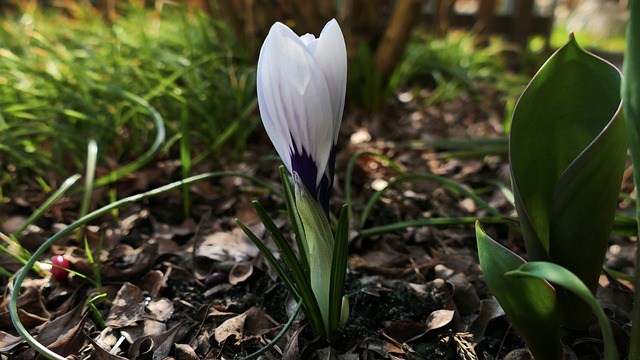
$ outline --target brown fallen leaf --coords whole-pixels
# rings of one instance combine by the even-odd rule
[[[86,342],[86,338],[83,333],[84,325],[88,318],[89,312],[87,311],[76,325],[62,337],[59,338],[54,342],[48,346],[49,349],[62,356],[68,356],[75,353],[79,353]]]
[[[4,353],[10,351],[23,342],[22,338],[18,336],[14,336],[3,331],[0,331],[0,352]]]
[[[199,360],[199,358],[195,351],[190,345],[186,344],[176,344],[175,347],[175,360]]]
[[[181,322],[169,330],[162,333],[144,336],[136,339],[130,347],[128,353],[130,359],[139,360],[154,359],[152,360],[163,359],[167,356],[173,345],[173,340],[176,334],[176,331],[182,326]]]
[[[247,315],[246,313],[243,313],[227,320],[222,323],[221,325],[216,328],[214,333],[216,341],[221,344],[229,338],[227,337],[234,336],[236,340],[241,340],[243,334],[244,326]]]
[[[253,273],[253,265],[247,262],[240,263],[236,263],[232,268],[229,273],[228,278],[228,282],[232,285],[236,285],[247,280]]]
[[[20,313],[20,319],[25,327],[29,329],[42,324],[52,317],[43,303],[41,290],[48,281],[44,279],[34,279],[36,280],[27,279],[22,286],[22,293],[18,296],[17,303],[17,307]],[[0,329],[11,330],[13,326],[8,310],[9,298],[5,297],[0,305],[1,310],[0,315]]]
[[[397,341],[402,343],[407,342],[420,336],[426,332],[427,330],[425,323],[411,321],[399,320],[398,321],[394,321],[388,326],[384,330],[387,335]]]
[[[495,298],[481,300],[481,304],[479,313],[473,321],[468,327],[467,331],[473,335],[476,344],[481,341],[484,336],[485,331],[490,321],[497,318],[505,315],[504,311]]]
[[[123,284],[112,303],[112,307],[105,321],[106,325],[114,328],[118,328],[135,325],[137,321],[141,319],[145,314],[145,307],[143,303],[144,298],[142,292],[138,287],[127,282],[128,283]]]
[[[126,360],[128,359],[111,353],[102,348],[100,345],[95,342],[91,338],[89,334],[85,333],[85,336],[92,345],[94,350],[91,356],[91,360]]]
[[[426,321],[426,327],[427,331],[439,329],[449,325],[454,320],[455,311],[442,309],[440,310],[436,310],[431,313]]]
[[[56,318],[51,321],[40,326],[38,330],[38,335],[34,337],[43,345],[48,346],[61,338],[68,333],[83,319],[82,304],[79,304],[68,312]]]

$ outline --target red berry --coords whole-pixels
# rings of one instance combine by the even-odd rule
[[[52,276],[56,279],[60,281],[67,279],[69,273],[66,269],[70,269],[70,262],[65,258],[61,255],[57,255],[52,258],[52,264],[54,265],[51,270]]]

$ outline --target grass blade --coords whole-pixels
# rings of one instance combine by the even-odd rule
[[[255,200],[253,204],[261,220],[277,246],[286,265],[291,273],[292,280],[296,285],[305,308],[305,312],[309,318],[316,333],[325,333],[323,319],[316,299],[308,278],[307,272],[303,270],[293,250],[275,224],[268,215],[265,209]]]
[[[342,299],[344,291],[344,285],[346,274],[348,256],[349,228],[348,205],[343,205],[340,214],[336,231],[333,251],[330,284],[330,307],[329,312],[332,316],[330,320],[329,329],[327,329],[329,334],[338,328],[341,319]]]

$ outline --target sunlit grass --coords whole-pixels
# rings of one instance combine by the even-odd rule
[[[248,137],[257,123],[255,109],[253,60],[236,53],[232,39],[223,27],[209,17],[185,9],[165,6],[162,12],[131,7],[109,27],[98,15],[88,11],[76,13],[72,19],[56,11],[46,11],[29,14],[17,14],[0,22],[0,40],[3,44],[0,54],[0,169],[0,186],[5,194],[18,181],[36,175],[48,182],[83,169],[89,139],[95,139],[103,155],[98,160],[98,167],[114,170],[134,160],[150,147],[155,133],[152,119],[138,106],[116,92],[104,89],[119,89],[138,96],[152,105],[164,117],[168,140],[163,148],[164,153],[179,158],[188,154],[192,156],[189,167],[205,159],[233,158],[242,154]],[[180,126],[189,119],[189,127]]]

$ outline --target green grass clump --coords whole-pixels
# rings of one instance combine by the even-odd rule
[[[468,31],[450,31],[442,37],[422,32],[417,32],[405,51],[405,56],[394,74],[392,84],[401,87],[412,87],[418,93],[425,85],[433,90],[425,100],[430,104],[453,99],[463,94],[473,97],[482,95],[482,89],[491,88],[496,90],[508,98],[515,98],[522,90],[526,84],[526,78],[508,70],[508,58],[514,56],[514,49],[504,41],[495,36],[489,39],[483,39]]]
[[[162,11],[143,9],[132,6],[125,9],[113,24],[106,24],[97,14],[81,8],[70,17],[52,9],[16,15],[0,22],[0,40],[4,46],[0,50],[0,190],[9,191],[20,181],[29,178],[40,179],[41,187],[72,172],[84,170],[88,141],[95,139],[100,150],[98,167],[115,170],[136,159],[150,147],[156,135],[153,120],[144,109],[120,94],[133,93],[153,106],[164,118],[167,136],[163,151],[191,166],[204,159],[228,158],[242,154],[247,138],[258,122],[254,92],[255,66],[251,59],[235,50],[233,39],[220,23],[191,9],[165,6]]]

